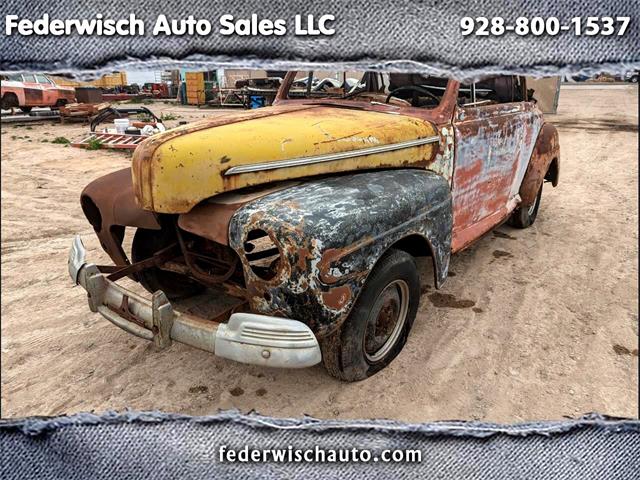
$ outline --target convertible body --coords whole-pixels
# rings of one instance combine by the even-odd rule
[[[324,361],[330,371],[338,369],[340,378],[357,379],[370,374],[398,353],[386,343],[403,342],[409,330],[377,326],[364,336],[365,350],[372,345],[365,374],[327,359],[334,344],[353,340],[347,332],[373,287],[392,252],[432,258],[435,287],[440,288],[447,277],[449,257],[508,219],[527,227],[537,215],[543,181],[558,184],[559,148],[556,128],[545,122],[520,77],[502,77],[464,87],[454,80],[433,82],[424,87],[424,79],[398,75],[385,82],[381,74],[369,73],[347,92],[334,92],[336,81],[327,82],[330,96],[313,95],[310,87],[296,93],[297,72],[287,73],[273,107],[223,114],[152,136],[135,150],[132,168],[100,178],[87,186],[80,197],[84,212],[115,265],[99,267],[85,262],[83,243],[75,239],[68,265],[72,278],[90,292],[90,307],[127,331],[166,347],[175,339],[238,361],[274,366],[301,367]],[[409,318],[417,300],[402,300],[413,291],[412,278],[400,276],[369,307],[402,317],[402,328],[410,328]],[[196,294],[206,287],[218,310],[207,318],[177,311],[167,298]],[[155,295],[149,301],[114,283],[125,275],[139,281]],[[122,248],[125,228],[137,228],[131,256]]]

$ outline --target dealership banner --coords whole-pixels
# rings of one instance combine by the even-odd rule
[[[530,0],[454,2],[435,0],[365,1],[251,0],[243,2],[191,0],[161,2],[163,6],[117,0],[90,0],[61,2],[9,0],[2,3],[0,70],[32,70],[89,75],[130,68],[206,67],[291,69],[312,66],[319,68],[371,69],[421,72],[465,79],[489,74],[512,73],[543,75],[620,73],[640,68],[638,1],[632,0],[534,1]]]
[[[635,478],[640,468],[640,421],[608,418],[593,413],[578,419],[506,425],[457,421],[411,424],[388,420],[332,420],[272,418],[254,414],[246,415],[231,411],[203,417],[160,413],[130,411],[125,413],[81,414],[60,417],[4,420],[0,424],[0,476],[5,479],[37,478],[43,480],[66,478],[150,478],[158,480],[180,478],[314,478],[343,479],[398,478],[457,478],[502,479],[509,478],[618,479]]]

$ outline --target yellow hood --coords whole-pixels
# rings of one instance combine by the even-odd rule
[[[286,105],[224,114],[158,134],[144,141],[134,152],[132,167],[134,189],[141,208],[162,213],[184,213],[203,200],[220,193],[249,186],[308,176],[364,169],[409,166],[423,167],[430,162],[438,148],[437,131],[430,123],[409,116],[322,105]],[[411,141],[416,141],[423,144],[413,146]],[[246,171],[253,168],[258,171]]]

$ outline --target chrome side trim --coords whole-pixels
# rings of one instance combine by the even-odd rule
[[[440,142],[440,136],[431,136],[408,141],[366,148],[344,152],[313,156],[309,157],[302,157],[285,160],[242,165],[232,167],[224,172],[224,176],[228,176],[245,173],[277,169],[280,168],[301,166],[327,162],[393,151],[434,143]]]

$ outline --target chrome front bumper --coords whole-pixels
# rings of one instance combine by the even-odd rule
[[[310,328],[300,321],[247,313],[233,313],[227,324],[213,322],[176,312],[162,291],[155,292],[150,301],[109,280],[94,264],[86,263],[86,252],[80,237],[75,236],[69,255],[68,268],[72,280],[87,290],[90,311],[99,313],[113,324],[134,335],[153,342],[160,348],[168,348],[174,340],[213,353],[218,356],[244,363],[281,368],[302,368],[320,363],[321,357],[319,344]]]

